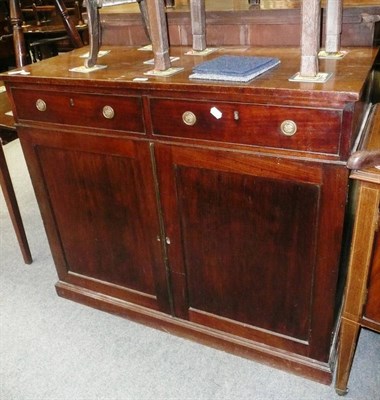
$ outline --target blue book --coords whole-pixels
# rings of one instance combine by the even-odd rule
[[[193,73],[188,77],[192,79],[219,80],[238,82],[247,82],[271,69],[280,63],[280,59],[273,57],[241,56],[237,56],[225,55],[202,63],[193,68]]]

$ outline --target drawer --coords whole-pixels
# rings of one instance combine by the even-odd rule
[[[120,130],[141,133],[145,132],[142,114],[142,102],[140,97],[135,96],[127,97],[107,95],[62,92],[58,94],[50,91],[33,91],[21,89],[13,89],[13,94],[15,102],[17,106],[17,117],[21,119],[89,127],[94,127],[103,129]]]
[[[239,144],[281,148],[305,151],[338,154],[339,146],[341,127],[341,112],[334,110],[306,109],[302,108],[255,105],[236,103],[162,99],[153,98],[149,101],[154,135],[227,142]],[[214,106],[218,110],[211,111]]]

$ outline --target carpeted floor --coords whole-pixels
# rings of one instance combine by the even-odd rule
[[[34,260],[30,266],[24,265],[3,199],[0,194],[0,400],[206,400],[281,399],[304,400],[326,400],[337,399],[333,386],[326,386],[247,360],[160,332],[114,316],[59,298],[55,292],[56,275],[40,216],[18,140],[4,146]],[[344,399],[371,400],[380,399],[380,335],[362,330],[349,384],[350,390]]]

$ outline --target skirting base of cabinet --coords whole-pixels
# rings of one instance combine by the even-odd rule
[[[97,309],[121,316],[157,329],[198,342],[205,345],[215,348],[277,368],[326,384],[331,384],[333,375],[329,364],[310,359],[302,356],[249,340],[187,321],[179,319],[163,313],[117,299],[70,284],[60,281],[56,285],[56,289],[59,296]]]

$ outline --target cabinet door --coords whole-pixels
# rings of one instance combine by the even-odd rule
[[[155,190],[152,174],[149,143],[103,136],[95,136],[70,132],[49,131],[28,128],[19,130],[24,150],[30,165],[32,179],[36,190],[60,280],[76,286],[112,296],[151,308],[169,312],[169,303],[165,269],[158,239],[160,232],[157,215]]]
[[[199,149],[156,144],[155,152],[157,159],[158,175],[168,246],[168,254],[176,315],[209,327],[311,357],[323,361],[327,361],[333,327],[334,302],[339,260],[347,180],[347,171],[341,167],[252,155],[237,152]]]

